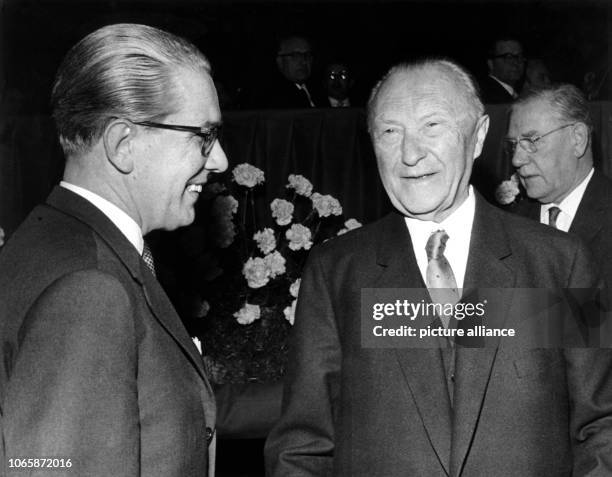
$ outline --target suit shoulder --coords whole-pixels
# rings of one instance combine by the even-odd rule
[[[312,250],[324,256],[338,256],[347,255],[355,253],[365,253],[374,247],[376,237],[380,234],[384,227],[385,221],[389,219],[386,217],[376,221],[351,230],[343,234],[333,237],[318,245]]]
[[[575,235],[566,233],[555,228],[541,223],[532,219],[502,210],[497,210],[505,226],[506,231],[511,238],[512,247],[516,248],[519,247],[532,250],[531,249],[543,252],[547,250],[555,252],[565,251],[569,253],[575,252],[577,248],[586,249],[586,247],[581,239]]]

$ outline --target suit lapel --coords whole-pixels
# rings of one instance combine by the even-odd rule
[[[603,226],[604,222],[601,218],[612,199],[608,194],[605,185],[605,179],[601,177],[599,172],[595,171],[585,191],[569,230],[570,233],[575,233],[588,243],[592,241],[601,230]]]
[[[515,272],[508,266],[511,249],[499,212],[477,195],[475,215],[470,244],[470,248],[464,284],[465,296],[473,295],[478,299],[478,289],[487,289],[485,293],[488,302],[485,323],[491,325],[489,320],[493,320],[493,326],[500,326],[505,320],[505,313],[508,309],[512,298],[512,288],[515,284]],[[477,349],[469,349],[458,346],[456,356],[456,375],[454,395],[454,406],[451,461],[451,475],[459,475],[471,444],[478,421],[497,352],[495,346]],[[490,309],[492,313],[500,312],[498,316],[491,316]]]
[[[431,341],[431,348],[421,349],[396,348],[394,351],[432,445],[447,474],[450,468],[451,426],[451,408],[441,355],[437,342]],[[403,217],[396,213],[392,213],[384,220],[383,231],[379,236],[377,247],[377,262],[382,270],[375,283],[376,288],[409,288],[419,290],[413,300],[430,300],[428,293],[417,264],[408,230]]]
[[[210,389],[203,367],[201,358],[172,305],[158,282],[151,274],[136,250],[122,233],[107,216],[91,203],[77,194],[62,187],[56,187],[47,200],[48,205],[70,215],[80,221],[86,224],[98,234],[116,254],[136,282],[142,287],[143,293],[152,313],[164,328],[174,339],[193,363],[206,385]]]

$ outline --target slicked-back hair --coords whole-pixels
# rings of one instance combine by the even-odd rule
[[[550,104],[561,120],[570,123],[580,122],[586,125],[590,134],[593,129],[593,124],[589,108],[589,103],[584,93],[574,85],[565,83],[561,83],[533,90],[518,98],[512,105],[510,109],[510,115],[519,107],[532,101],[543,100]]]
[[[115,24],[100,28],[79,41],[65,56],[55,78],[51,99],[52,112],[64,153],[68,156],[85,152],[100,138],[107,124],[114,118],[127,118],[134,121],[159,120],[176,111],[178,106],[174,91],[174,83],[179,68],[205,72],[210,74],[210,64],[204,55],[193,45],[184,39],[164,31],[148,26],[136,24]]]
[[[418,70],[429,69],[438,70],[457,86],[458,92],[462,95],[466,105],[466,116],[475,123],[484,113],[484,107],[479,95],[478,85],[472,75],[463,67],[451,60],[444,58],[426,58],[410,62],[403,62],[392,67],[377,83],[372,90],[367,103],[367,113],[368,129],[372,131],[375,110],[379,93],[384,84],[395,74],[407,73]]]

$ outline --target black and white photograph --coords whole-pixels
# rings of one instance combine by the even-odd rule
[[[0,477],[612,477],[612,2],[599,0],[0,0]]]

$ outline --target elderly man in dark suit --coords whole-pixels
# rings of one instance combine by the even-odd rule
[[[409,289],[436,304],[443,289],[449,302],[474,289],[494,288],[508,299],[494,313],[520,308],[525,323],[538,307],[538,300],[522,301],[514,295],[529,296],[529,288],[590,288],[599,283],[587,251],[578,239],[490,206],[468,185],[472,162],[480,154],[489,123],[471,77],[461,67],[447,60],[426,60],[394,67],[375,88],[368,105],[369,125],[383,185],[397,211],[374,223],[326,243],[312,251],[301,283],[281,419],[269,436],[266,446],[267,469],[270,476],[521,476],[605,475],[612,465],[612,355],[609,350],[566,348],[536,349],[511,345],[511,340],[500,340],[499,345],[475,350],[455,344],[424,349],[398,346],[365,346],[361,309],[366,290]],[[452,331],[451,321],[440,316],[439,330]]]
[[[612,284],[612,181],[593,167],[592,135],[592,122],[586,97],[578,88],[569,84],[560,84],[534,91],[522,98],[512,106],[508,132],[505,141],[514,166],[529,199],[518,202],[515,212],[581,237],[589,247],[595,257],[608,284]]]
[[[63,180],[44,203],[34,210],[7,243],[0,256],[0,407],[2,412],[3,468],[10,474],[53,470],[55,475],[100,476],[213,476],[215,447],[215,403],[199,353],[155,277],[143,236],[153,229],[173,229],[193,222],[195,203],[210,171],[223,171],[228,163],[216,136],[221,117],[207,59],[193,45],[174,35],[144,25],[116,24],[92,32],[69,51],[58,72],[52,94],[53,114],[66,159]]]

